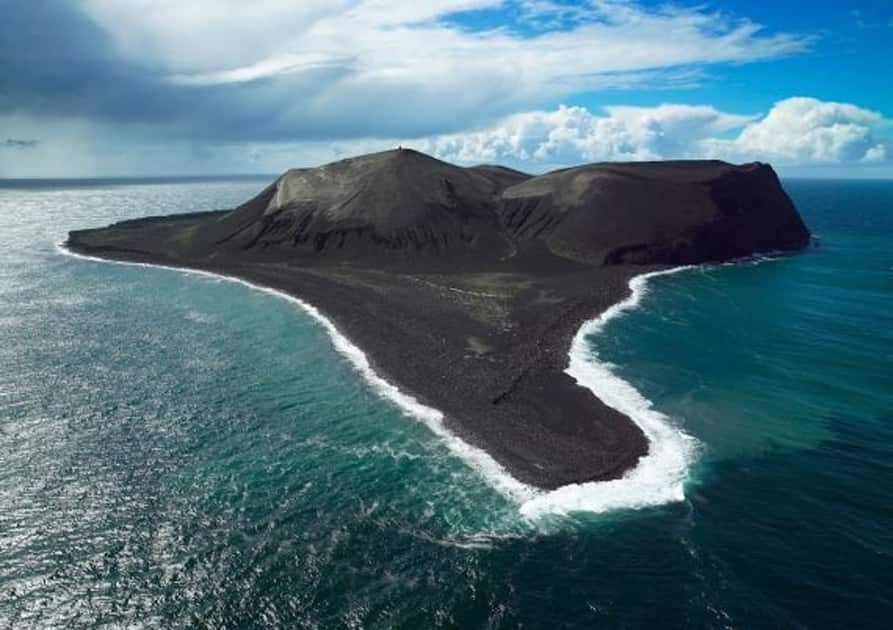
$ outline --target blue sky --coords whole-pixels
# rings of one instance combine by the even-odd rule
[[[275,172],[403,143],[459,163],[502,162],[533,172],[588,161],[687,158],[769,161],[786,175],[842,177],[893,177],[893,80],[888,66],[893,56],[893,2],[874,0],[850,4],[839,2],[692,2],[525,0],[265,0],[249,3],[238,0],[1,0],[4,4],[0,33],[0,177],[57,177]]]

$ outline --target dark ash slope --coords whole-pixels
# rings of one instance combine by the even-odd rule
[[[399,150],[352,158],[317,168],[289,171],[253,199],[234,210],[128,221],[105,228],[72,232],[67,245],[75,251],[117,259],[137,260],[218,271],[282,289],[314,303],[366,352],[385,376],[446,413],[451,429],[489,452],[519,479],[543,488],[620,476],[647,451],[647,442],[637,426],[578,386],[565,373],[569,341],[581,324],[626,295],[629,277],[668,265],[721,261],[758,252],[803,248],[810,235],[770,167],[759,163],[737,166],[714,161],[586,165],[534,177],[498,166],[458,167],[413,151]]]

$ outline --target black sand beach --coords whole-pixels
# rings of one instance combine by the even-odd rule
[[[379,374],[445,414],[449,429],[488,452],[520,480],[547,490],[571,483],[618,478],[648,451],[647,439],[632,421],[604,404],[565,373],[570,342],[580,326],[629,294],[628,281],[637,274],[673,266],[727,260],[759,252],[802,249],[810,236],[771,168],[761,164],[734,166],[714,161],[590,165],[534,177],[496,166],[460,168],[412,151],[398,150],[350,159],[315,169],[290,171],[256,197],[235,210],[151,218],[71,233],[67,245],[72,251],[106,258],[193,268],[229,275],[284,291],[316,306],[369,357]]]

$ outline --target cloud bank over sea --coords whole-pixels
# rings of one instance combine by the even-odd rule
[[[421,142],[423,147],[445,158],[461,162],[508,161],[558,165],[583,161],[627,160],[632,161],[683,158],[717,158],[732,161],[763,160],[782,164],[858,162],[879,162],[888,158],[887,145],[878,137],[878,131],[890,123],[879,113],[846,103],[824,102],[813,98],[797,97],[778,101],[766,115],[743,115],[723,112],[706,105],[665,104],[650,108],[640,107],[608,106],[601,115],[585,108],[561,106],[554,111],[534,111],[515,114],[486,129],[467,133],[447,135]]]
[[[890,168],[890,114],[861,101],[865,92],[841,96],[830,78],[797,81],[779,69],[827,52],[830,43],[818,31],[787,20],[757,21],[745,11],[721,11],[693,3],[655,4],[622,0],[563,2],[520,0],[441,0],[416,4],[384,0],[241,3],[233,0],[169,2],[157,0],[49,0],[8,5],[0,29],[0,127],[3,138],[27,140],[27,144],[0,144],[0,176],[272,172],[402,143],[429,149],[443,157],[465,162],[504,159],[533,171],[587,160],[716,157],[738,161],[761,159],[793,165],[840,164]]]

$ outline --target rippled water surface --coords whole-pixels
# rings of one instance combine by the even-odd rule
[[[68,230],[138,216],[232,206],[260,190],[265,181],[36,183],[0,186],[0,612],[0,627],[271,627],[365,628],[814,627],[888,627],[893,615],[890,584],[893,544],[893,184],[795,181],[786,184],[822,245],[808,254],[774,261],[696,270],[653,279],[641,308],[611,322],[591,344],[600,357],[699,443],[682,502],[638,510],[525,519],[516,503],[492,488],[427,429],[376,394],[338,352],[319,324],[289,303],[236,284],[170,271],[84,261],[62,255],[55,247]]]

